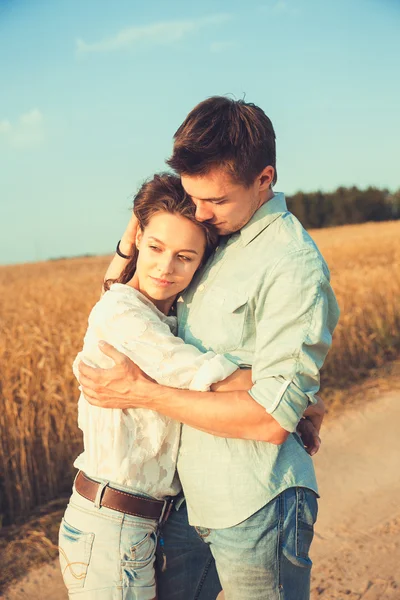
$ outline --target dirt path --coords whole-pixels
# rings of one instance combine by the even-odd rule
[[[315,459],[321,495],[319,516],[312,556],[315,563],[312,600],[400,600],[400,440],[399,435],[400,393],[388,394],[376,401],[368,404],[364,410],[350,411],[333,421],[323,433],[323,447]]]
[[[319,518],[312,554],[314,565],[311,600],[400,600],[400,447],[399,434],[400,412],[400,394],[392,392],[361,408],[352,410],[330,422],[323,431],[323,446],[315,460],[321,495]],[[56,562],[30,573],[19,583],[11,587],[3,596],[6,600],[66,600],[66,595]]]

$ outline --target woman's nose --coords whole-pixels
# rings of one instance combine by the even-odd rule
[[[158,267],[160,273],[165,274],[169,274],[173,272],[173,262],[172,258],[167,257],[159,260]]]

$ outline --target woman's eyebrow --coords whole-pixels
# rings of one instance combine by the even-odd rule
[[[148,240],[152,240],[164,246],[165,246],[164,242],[163,242],[155,237],[153,236],[149,236]],[[177,253],[181,252],[185,252],[192,253],[197,255],[198,253],[198,252],[192,249],[182,249]]]
[[[153,236],[149,236],[148,240],[152,240],[164,246],[165,245],[164,242],[163,242],[157,238]]]

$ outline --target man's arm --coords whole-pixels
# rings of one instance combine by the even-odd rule
[[[125,409],[134,407],[147,408],[161,413],[171,418],[211,434],[224,437],[265,441],[275,444],[281,444],[286,440],[289,434],[245,391],[215,392],[199,392],[172,388],[157,384],[144,373],[130,359],[107,343],[103,342],[100,347],[104,353],[112,358],[116,364],[112,369],[94,369],[81,362],[79,366],[79,379],[84,395],[90,403],[105,408],[116,408]]]
[[[319,388],[319,372],[331,343],[332,333],[338,317],[337,304],[320,260],[312,249],[285,256],[265,281],[258,299],[255,323],[257,339],[253,369],[254,384],[250,392],[201,393],[157,387],[130,361],[109,348],[106,353],[116,361],[116,366],[108,371],[95,370],[82,365],[80,379],[84,393],[90,402],[99,406],[120,408],[143,407],[152,409],[199,429],[223,437],[235,437],[279,443],[284,442],[290,432],[295,431],[299,421],[310,402],[316,401],[315,394]]]
[[[267,275],[262,283],[258,298],[255,317],[257,334],[253,373],[254,384],[249,393],[286,431],[293,432],[310,404],[316,403],[320,380],[320,371],[332,342],[332,336],[339,314],[337,303],[329,282],[329,272],[319,253],[310,245],[283,255]],[[315,414],[317,429],[322,425]]]
[[[240,411],[237,424],[231,422],[234,408],[231,403],[232,398],[229,392],[240,392],[247,391],[253,386],[251,370],[238,370],[224,380],[212,385],[211,390],[218,393],[218,401],[221,392],[225,392],[224,403],[220,405],[206,393],[188,392],[158,385],[141,371],[131,360],[107,343],[103,343],[102,348],[103,352],[114,360],[116,367],[107,370],[93,369],[81,362],[79,369],[79,376],[84,394],[91,403],[106,408],[132,408],[132,392],[127,382],[131,383],[137,406],[156,410],[157,403],[161,412],[175,419],[179,416],[187,424],[193,424],[196,428],[220,437],[231,437],[264,441],[276,444],[283,443],[289,435],[260,406],[253,402],[248,403],[249,396],[242,396],[247,403],[242,406],[244,414]],[[309,406],[304,414],[307,418],[300,421],[298,429],[309,454],[314,455],[320,447],[319,433],[325,409],[322,399],[318,398],[317,404]],[[214,403],[210,407],[216,426],[214,430],[209,422],[209,417],[205,418],[207,409],[203,402],[205,394]],[[189,414],[185,417],[184,412],[186,400],[190,400]],[[193,411],[194,405],[190,403],[194,398],[197,393],[198,406]],[[105,387],[100,387],[96,382],[99,377]],[[138,398],[139,385],[142,390],[142,399]],[[180,393],[179,398],[175,396],[175,391]],[[225,422],[228,414],[230,415],[229,422]],[[238,401],[242,401],[241,396],[236,396]],[[205,426],[201,428],[202,419]],[[165,393],[165,401],[161,396]],[[222,419],[220,413],[223,409]]]
[[[289,432],[285,431],[262,407],[255,402],[246,391],[224,392],[211,392],[207,393],[197,392],[188,395],[185,390],[174,390],[160,386],[161,389],[156,390],[152,400],[153,409],[185,424],[220,437],[265,441],[277,445],[281,444],[287,439]],[[212,427],[215,422],[215,431]]]

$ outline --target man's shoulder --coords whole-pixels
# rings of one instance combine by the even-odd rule
[[[321,264],[321,267],[327,268],[325,261],[315,242],[296,217],[290,211],[286,211],[279,216],[259,237],[257,241],[257,252],[261,252],[270,257],[269,267],[271,267],[271,261],[275,265],[286,258],[293,261],[300,260],[305,256],[310,260],[314,260]]]

